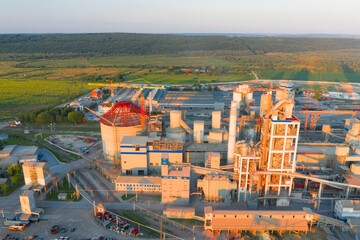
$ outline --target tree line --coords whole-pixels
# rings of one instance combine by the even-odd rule
[[[83,113],[79,111],[77,111],[72,107],[66,107],[62,108],[48,108],[40,110],[34,110],[34,111],[19,115],[19,120],[20,120],[24,123],[65,123],[72,122],[76,123],[85,122],[86,120]]]
[[[360,49],[360,40],[356,39],[327,38],[275,37],[240,37],[218,36],[190,36],[186,35],[152,34],[116,33],[95,33],[93,34],[6,34],[0,35],[0,54],[31,54],[37,57],[42,55],[53,57],[55,53],[60,56],[67,55],[80,56],[137,55],[171,55],[182,54],[186,52],[208,51],[211,52],[228,50],[242,52],[249,55],[261,55],[270,52],[284,52],[289,53],[294,52],[323,51],[347,49]]]

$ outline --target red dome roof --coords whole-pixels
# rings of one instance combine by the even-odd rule
[[[116,104],[107,112],[102,116],[111,122],[115,124],[115,126],[121,127],[136,126],[141,125],[141,108],[129,101],[123,101]],[[102,119],[100,119],[100,123],[110,126],[112,126],[110,123]],[[149,115],[145,112],[144,114],[146,123],[149,119]]]

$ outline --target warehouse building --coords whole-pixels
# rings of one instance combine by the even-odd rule
[[[309,209],[304,209],[304,211],[248,211],[226,210],[213,210],[212,206],[204,207],[204,229],[214,231],[305,231],[305,232],[309,230],[308,223],[312,221],[313,217],[312,211]]]

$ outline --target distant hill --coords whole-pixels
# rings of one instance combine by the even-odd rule
[[[360,49],[360,39],[332,38],[266,37],[246,37],[233,35],[229,36],[221,35],[199,36],[192,35],[164,34],[145,34],[123,33],[98,33],[96,34],[8,34],[0,35],[0,54],[31,54],[35,53],[52,54],[60,54],[103,55],[152,55],[156,54],[165,55],[179,55],[191,52],[224,51],[242,51],[248,54],[262,54],[265,52],[283,52],[288,53],[314,51],[316,50],[323,51],[347,49]]]

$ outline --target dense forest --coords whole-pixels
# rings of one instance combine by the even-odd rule
[[[0,54],[28,54],[39,53],[51,56],[60,56],[61,54],[77,56],[88,56],[133,55],[180,55],[185,53],[200,52],[233,51],[240,52],[246,55],[253,55],[277,52],[289,53],[313,51],[325,51],[347,49],[360,49],[360,40],[356,39],[322,38],[302,38],[246,37],[210,36],[200,36],[153,34],[113,33],[101,33],[97,34],[12,34],[0,35]]]

